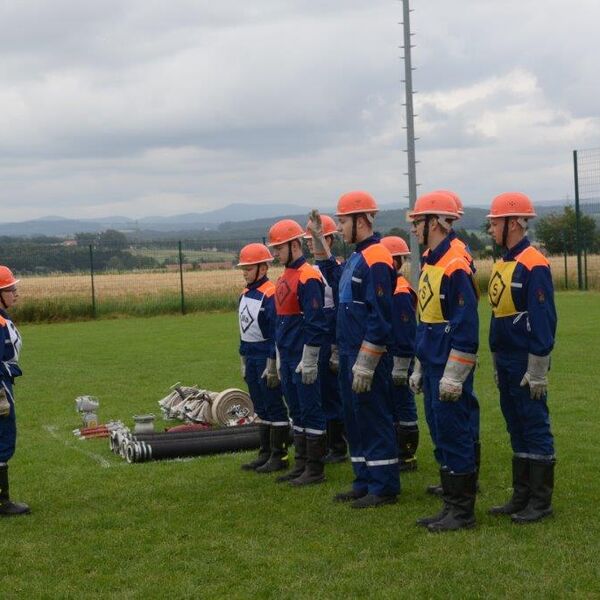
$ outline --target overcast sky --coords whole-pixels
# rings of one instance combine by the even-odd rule
[[[0,198],[3,222],[51,215],[74,217],[167,215],[208,210],[233,202],[285,202],[331,209],[340,194],[356,187],[371,191],[381,203],[405,205],[407,192],[403,97],[402,30],[402,3],[394,0],[58,0],[4,0],[0,5]],[[417,176],[421,192],[442,187],[456,190],[467,204],[485,204],[499,192],[519,189],[542,201],[573,197],[572,149],[600,147],[599,0],[412,0],[414,86],[416,91]]]

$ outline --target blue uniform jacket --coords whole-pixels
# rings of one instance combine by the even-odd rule
[[[472,277],[468,272],[462,269],[456,269],[449,275],[443,275],[440,291],[442,312],[448,323],[419,323],[417,329],[416,355],[424,365],[443,368],[446,364],[451,349],[474,354],[478,351],[478,334],[479,324],[477,308],[478,300]],[[434,265],[438,263],[445,254],[451,250],[451,240],[447,236],[436,248],[428,253],[424,262]]]
[[[324,285],[320,273],[305,261],[305,257],[300,257],[286,268],[277,282],[275,296],[277,315],[275,334],[276,343],[282,359],[295,359],[301,356],[304,344],[319,347],[324,344],[327,336],[327,324],[323,307],[324,299]]]
[[[415,353],[416,323],[416,295],[405,278],[399,275],[396,288],[392,300],[392,322],[394,338],[394,342],[391,351],[393,356],[406,357],[413,357]]]
[[[355,251],[344,264],[339,284],[339,301],[337,323],[337,341],[340,355],[355,355],[359,350],[363,340],[379,346],[391,347],[394,341],[392,327],[392,296],[396,286],[396,272],[393,266],[393,260],[389,251],[380,243],[380,236],[375,234],[356,245]]]
[[[520,311],[520,315],[496,318],[492,314],[489,338],[491,352],[514,353],[529,353],[540,356],[548,355],[553,350],[557,324],[557,317],[554,299],[554,292],[550,268],[540,254],[539,264],[517,264],[514,271],[510,291],[516,309]],[[516,256],[531,245],[526,236],[503,256],[503,261],[514,261]]]
[[[275,358],[275,335],[276,315],[274,295],[264,294],[259,288],[264,284],[269,281],[268,277],[264,276],[246,288],[242,295],[258,300],[262,300],[262,304],[258,318],[258,325],[265,340],[257,342],[249,342],[240,340],[239,354],[243,356]]]
[[[316,265],[332,290],[334,307],[324,307],[324,311],[327,324],[327,328],[328,332],[326,342],[330,344],[335,344],[336,340],[336,329],[337,313],[339,301],[339,274],[336,277],[335,268],[329,264],[332,262],[337,266],[339,266],[334,256],[329,259],[316,261]],[[341,269],[339,271],[341,275]]]

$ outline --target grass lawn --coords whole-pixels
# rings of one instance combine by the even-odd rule
[[[434,535],[414,525],[415,518],[438,511],[439,501],[425,494],[424,487],[438,478],[423,417],[418,471],[403,477],[400,503],[377,510],[357,511],[331,503],[332,494],[349,486],[350,465],[328,466],[326,484],[301,490],[273,484],[274,477],[239,471],[246,454],[128,465],[109,452],[107,440],[77,441],[70,431],[79,425],[73,398],[84,393],[100,397],[100,420],[119,418],[131,424],[133,414],[159,411],[156,402],[176,380],[216,390],[241,385],[237,355],[237,321],[234,313],[106,320],[93,322],[22,326],[24,376],[16,386],[19,426],[18,450],[10,465],[13,497],[31,503],[32,516],[0,520],[0,598],[353,598],[598,597],[600,593],[600,478],[598,467],[600,428],[597,379],[600,330],[600,295],[562,292],[558,297],[559,333],[550,379],[550,401],[559,462],[556,469],[555,517],[541,524],[520,527],[486,514],[487,507],[506,500],[510,492],[510,447],[494,389],[486,340],[489,311],[482,301],[481,361],[475,384],[482,407],[483,466],[477,507],[478,527],[471,531]]]

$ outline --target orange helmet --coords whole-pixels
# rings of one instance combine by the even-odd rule
[[[381,239],[381,243],[389,250],[392,256],[405,256],[410,255],[410,250],[405,240],[398,236],[386,236]]]
[[[519,192],[506,192],[495,197],[492,201],[490,211],[486,218],[515,217],[534,218],[536,215],[533,204],[528,196]]]
[[[378,211],[376,200],[368,193],[363,191],[353,191],[342,195],[338,201],[337,206],[336,216],[341,216],[353,214],[370,213],[374,213]]]
[[[277,222],[270,228],[268,236],[269,240],[267,246],[275,246],[289,242],[299,238],[303,238],[305,233],[304,229],[295,221],[290,219],[285,219]]]
[[[333,218],[327,215],[320,215],[322,224],[323,234],[324,236],[336,234],[337,232],[337,226]],[[303,238],[308,239],[312,239],[312,235],[308,229],[308,223],[307,228]]]
[[[0,266],[0,290],[10,287],[17,284],[20,280],[16,279],[11,271],[8,267],[4,266]]]
[[[450,196],[454,199],[459,217],[464,214],[464,209],[463,204],[460,198],[457,194],[449,190],[441,189],[434,192],[444,193]]]
[[[254,265],[273,261],[274,259],[269,250],[266,246],[260,243],[252,243],[245,246],[241,249],[238,262],[237,267]]]
[[[408,214],[408,220],[413,221],[417,216],[424,215],[434,215],[456,219],[459,217],[456,203],[453,197],[443,190],[422,195],[416,201],[413,209]]]

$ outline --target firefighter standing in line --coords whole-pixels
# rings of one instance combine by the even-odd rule
[[[417,464],[415,456],[419,441],[419,433],[417,412],[414,394],[408,385],[409,371],[414,358],[415,350],[417,297],[406,278],[401,273],[403,257],[410,256],[410,250],[406,242],[398,236],[388,236],[381,239],[381,243],[389,250],[393,258],[398,277],[392,305],[392,322],[394,335],[392,376],[394,405],[395,413],[394,417],[399,451],[399,466],[400,472],[416,470]]]
[[[331,283],[325,274],[332,267],[329,263],[333,260],[334,268],[338,265],[337,260],[332,255],[331,250],[338,227],[329,215],[320,215],[317,210],[313,210],[309,220],[304,238],[310,252],[315,258],[314,266],[322,275],[325,287],[324,294],[324,310],[327,322],[328,332],[326,343],[322,346],[319,361],[319,373],[321,385],[321,393],[322,405],[327,423],[327,454],[324,459],[324,463],[339,463],[347,460],[347,446],[344,430],[344,416],[337,375],[339,367],[338,349],[336,343],[336,327],[338,296],[338,281],[333,276]],[[317,242],[313,244],[313,236],[322,241],[323,247]]]
[[[471,401],[473,409],[471,412],[471,422],[475,451],[475,455],[477,476],[479,477],[481,458],[480,427],[480,409],[478,399],[473,391]],[[463,241],[459,239],[452,226],[448,233],[448,238],[452,247],[461,252],[469,264],[472,273],[475,274],[476,270],[473,258],[468,247]],[[458,195],[453,191],[441,189],[434,192],[449,195],[454,200],[458,216],[457,221],[461,218],[464,213],[463,203]],[[441,496],[443,491],[440,483],[427,486],[426,491],[431,494]],[[423,260],[427,255],[430,249],[426,249],[423,254]],[[477,486],[479,490],[479,482]]]
[[[409,381],[414,392],[423,390],[427,418],[435,448],[436,458],[440,466],[444,505],[439,514],[416,521],[433,532],[470,528],[475,525],[476,467],[472,427],[472,400],[473,374],[478,346],[478,331],[477,294],[470,267],[462,252],[453,247],[448,236],[452,223],[458,216],[455,201],[445,193],[431,193],[421,196],[408,216],[412,223],[413,234],[430,250],[423,265],[419,281],[418,300],[419,325],[417,329],[416,360],[414,369]]]
[[[277,373],[274,335],[275,331],[276,317],[274,297],[275,284],[267,278],[269,263],[274,259],[267,247],[259,243],[245,245],[241,250],[237,267],[241,269],[246,285],[239,302],[240,351],[242,376],[246,381],[255,410],[259,418],[260,448],[256,459],[241,466],[245,470],[253,470],[259,473],[267,473],[282,470],[288,467],[287,447],[289,432],[289,421]]]
[[[344,264],[339,286],[339,299],[337,329],[340,390],[344,404],[346,431],[354,474],[352,490],[335,495],[334,500],[338,502],[351,502],[352,508],[370,508],[395,503],[400,490],[398,450],[393,421],[393,410],[391,394],[391,355],[386,351],[393,343],[392,324],[392,297],[396,284],[396,274],[390,253],[380,242],[380,236],[373,232],[374,215],[379,210],[374,198],[366,192],[356,191],[342,195],[338,202],[336,214],[339,220],[339,228],[346,242],[356,244],[354,252]]]
[[[557,323],[552,278],[548,261],[539,251],[531,246],[527,236],[528,219],[536,217],[532,202],[524,193],[511,192],[501,194],[492,201],[490,213],[490,233],[494,241],[505,249],[505,254],[494,266],[489,285],[488,295],[492,308],[492,314],[489,340],[495,368],[495,376],[500,395],[500,404],[507,426],[513,452],[512,466],[513,496],[505,505],[492,507],[489,513],[497,515],[511,515],[513,521],[520,524],[534,522],[553,514],[551,503],[554,484],[555,453],[547,402],[547,376],[550,366],[550,355],[553,350]]]
[[[14,379],[22,374],[18,361],[22,343],[19,332],[9,317],[7,311],[18,301],[17,283],[19,282],[8,267],[0,265],[0,415],[0,517],[23,515],[30,513],[30,507],[23,503],[18,503],[10,501],[8,467],[8,462],[14,454],[16,445],[16,420],[13,389]]]
[[[292,421],[295,452],[295,466],[289,473],[278,478],[278,482],[287,481],[296,486],[319,483],[325,481],[323,460],[326,453],[326,422],[321,403],[319,372],[319,354],[327,336],[327,326],[324,311],[324,284],[320,273],[307,262],[302,252],[302,241],[305,231],[296,221],[285,219],[275,223],[269,231],[269,243],[274,255],[285,268],[276,285],[275,298],[277,315],[276,338],[281,383]]]

